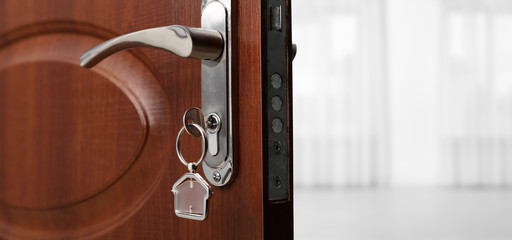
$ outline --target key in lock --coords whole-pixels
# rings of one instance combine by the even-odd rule
[[[183,117],[183,124],[187,132],[188,133],[193,136],[198,137],[200,136],[199,130],[197,128],[193,127],[191,123],[197,124],[203,128],[206,132],[208,136],[208,151],[212,156],[216,156],[219,152],[219,132],[222,125],[220,116],[215,113],[211,113],[206,116],[200,108],[192,107],[186,111]]]

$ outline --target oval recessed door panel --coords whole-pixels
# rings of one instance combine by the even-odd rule
[[[126,170],[136,158],[144,142],[146,135],[146,123],[143,113],[138,112],[127,96],[116,86],[105,77],[92,71],[83,70],[78,66],[63,62],[35,61],[16,65],[0,71],[0,93],[4,106],[0,111],[2,125],[7,127],[0,134],[3,144],[0,153],[0,192],[0,201],[7,205],[39,209],[54,208],[79,202],[105,188]]]
[[[170,139],[160,133],[168,132],[169,108],[167,99],[155,74],[138,58],[128,52],[117,54],[91,71],[83,68],[78,65],[80,54],[88,47],[104,40],[82,33],[54,32],[48,33],[36,33],[14,43],[0,47],[0,59],[8,60],[0,62],[0,239],[2,235],[2,226],[9,226],[9,236],[13,236],[12,229],[20,229],[13,235],[22,238],[44,237],[57,238],[66,238],[68,233],[88,235],[101,234],[101,230],[120,223],[140,207],[157,185],[163,173],[164,157],[168,155]],[[68,222],[77,222],[75,227]]]

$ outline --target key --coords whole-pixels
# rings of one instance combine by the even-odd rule
[[[205,116],[201,109],[193,107],[192,107],[185,112],[183,119],[183,125],[188,133],[193,136],[196,137],[200,137],[201,135],[198,129],[192,126],[192,123],[198,124],[200,126],[204,129],[206,129],[205,122]]]

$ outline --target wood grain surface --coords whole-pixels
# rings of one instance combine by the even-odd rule
[[[174,148],[176,134],[180,130],[182,114],[190,107],[200,107],[200,60],[184,59],[163,51],[146,49],[131,50],[113,55],[91,70],[82,69],[78,64],[81,53],[91,47],[112,37],[147,28],[176,24],[200,27],[200,1],[180,0],[114,0],[110,1],[94,0],[0,0],[0,239],[262,239],[264,235],[262,145],[262,122],[261,1],[234,1],[235,46],[237,109],[237,154],[238,176],[232,185],[222,188],[214,187],[208,218],[202,222],[177,218],[174,213],[171,186],[186,170],[177,158]],[[183,145],[185,157],[193,158],[199,154],[199,141],[185,136]]]

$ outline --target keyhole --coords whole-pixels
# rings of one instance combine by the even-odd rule
[[[206,126],[208,130],[208,132],[213,133],[215,133],[219,131],[221,123],[221,119],[220,118],[217,114],[213,113],[207,116]]]

